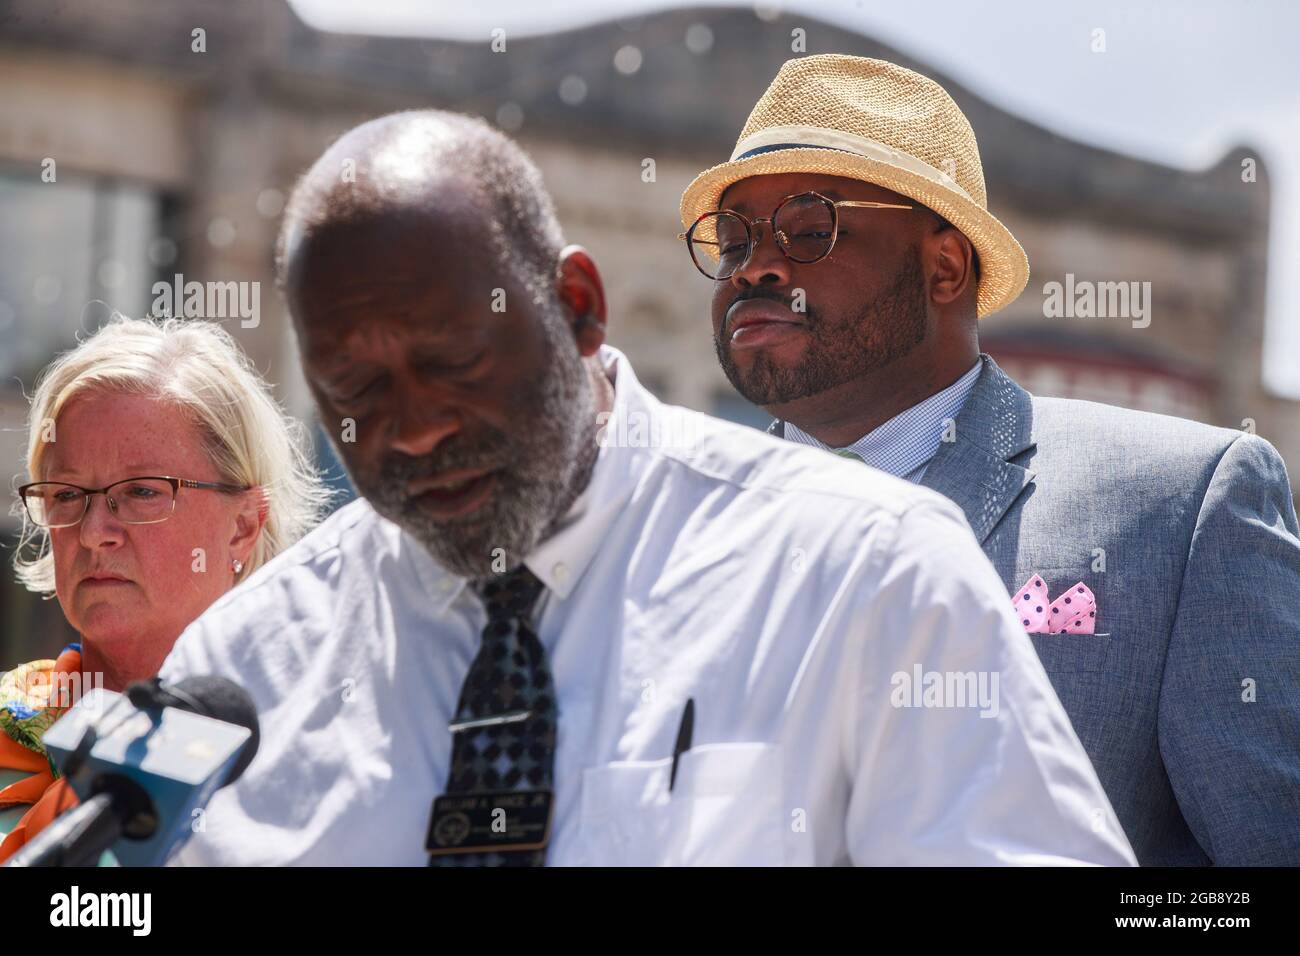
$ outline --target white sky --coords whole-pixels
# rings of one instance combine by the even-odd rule
[[[788,0],[758,6],[812,17],[861,32],[939,70],[1001,108],[1074,139],[1188,169],[1203,169],[1236,144],[1258,150],[1270,173],[1273,191],[1264,376],[1270,390],[1300,399],[1300,177],[1300,4],[1283,0],[998,0],[923,0],[918,4],[873,0]],[[660,0],[566,0],[561,11],[531,0],[289,0],[301,17],[314,27],[341,32],[488,40],[491,29],[502,26],[508,36],[559,30],[691,4]],[[1106,53],[1091,52],[1092,30],[1105,29]],[[712,0],[709,6],[755,7],[753,3]]]

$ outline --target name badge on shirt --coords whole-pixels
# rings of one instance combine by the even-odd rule
[[[485,792],[444,795],[435,798],[425,847],[431,855],[492,851],[530,850],[545,848],[549,839],[553,794],[550,790]]]

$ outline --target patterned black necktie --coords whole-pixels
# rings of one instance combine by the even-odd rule
[[[528,619],[545,585],[522,564],[506,574],[476,584],[475,588],[486,605],[488,621],[482,633],[480,648],[466,675],[454,723],[499,718],[506,719],[454,731],[446,795],[485,792],[552,790],[557,708],[544,648]],[[436,855],[429,858],[431,866],[544,866],[546,849]]]

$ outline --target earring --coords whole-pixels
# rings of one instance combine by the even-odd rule
[[[237,559],[233,559],[231,564],[233,572],[238,575],[242,570],[244,565],[241,561]]]

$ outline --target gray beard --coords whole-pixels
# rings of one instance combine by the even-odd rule
[[[515,406],[527,415],[510,434],[492,431],[481,438],[462,441],[459,435],[449,438],[430,455],[417,459],[393,454],[385,459],[373,488],[355,481],[359,491],[377,511],[417,539],[444,569],[471,580],[514,568],[546,538],[555,525],[563,519],[589,480],[599,451],[596,436],[596,402],[586,369],[571,340],[547,333],[551,354],[545,364],[546,376],[527,387]],[[497,468],[496,485],[488,502],[468,516],[446,520],[431,519],[405,492],[409,481],[457,468]]]

